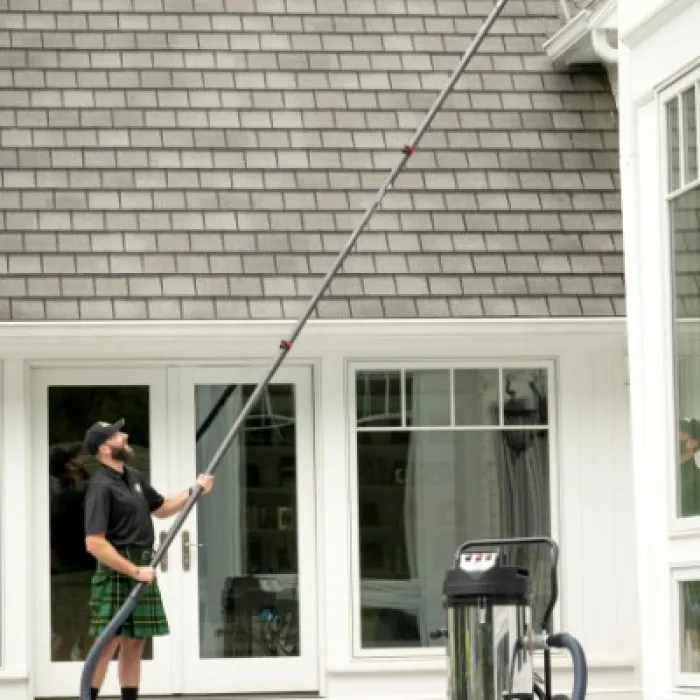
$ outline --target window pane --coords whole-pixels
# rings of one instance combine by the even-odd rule
[[[299,623],[296,482],[296,408],[294,385],[269,385],[247,418],[244,426],[223,456],[224,462],[217,473],[217,486],[207,498],[207,507],[197,509],[198,550],[190,559],[197,570],[199,597],[199,658],[216,658],[278,656],[298,656],[300,652]],[[196,424],[196,465],[192,464],[192,479],[205,469],[246,402],[255,390],[255,385],[219,385],[195,386]]]
[[[496,425],[500,424],[499,397],[499,370],[456,370],[454,374],[455,396],[455,424],[461,426],[471,426]]]
[[[695,88],[694,87],[685,91],[682,96],[683,114],[683,129],[685,165],[684,170],[686,183],[690,183],[698,177],[697,127],[697,109]]]
[[[411,426],[448,426],[450,422],[450,374],[448,370],[422,370],[406,372],[406,425]]]
[[[681,671],[685,673],[700,673],[700,581],[684,581],[679,584],[681,622],[680,626],[681,632],[680,644],[681,648]]]
[[[677,189],[681,186],[680,175],[680,157],[679,134],[679,117],[678,100],[675,98],[667,104],[666,112],[667,118],[668,161],[669,175],[669,189],[672,191]]]
[[[356,386],[357,408],[356,406],[357,424],[359,428],[401,426],[401,376],[399,371],[369,371],[357,373]]]
[[[548,425],[547,399],[548,393],[548,381],[546,369],[516,369],[503,371],[503,418],[504,424],[509,426],[522,425]]]
[[[83,661],[94,640],[88,636],[90,583],[96,560],[85,551],[83,500],[86,483],[97,466],[97,462],[81,450],[86,429],[97,420],[113,421],[124,417],[126,421],[125,430],[129,435],[129,442],[135,453],[129,464],[139,470],[150,484],[149,388],[145,386],[56,386],[48,388],[48,405],[50,520],[51,602],[52,662]],[[152,659],[152,645],[149,640],[143,658]]]
[[[359,531],[361,618],[361,635],[363,648],[442,646],[445,642],[430,640],[430,632],[445,626],[440,594],[442,582],[457,547],[469,538],[546,535],[550,534],[548,435],[546,431],[516,431],[491,431],[403,431],[358,433]],[[540,616],[549,590],[543,552],[531,560],[519,558],[518,563],[531,566],[536,593],[535,612]]]
[[[671,215],[673,231],[674,263],[675,326],[676,408],[679,421],[678,434],[677,512],[680,518],[700,515],[700,424],[697,420],[700,416],[700,187],[678,197],[671,203]]]

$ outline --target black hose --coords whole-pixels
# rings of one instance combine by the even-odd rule
[[[547,646],[555,648],[563,648],[570,652],[573,665],[574,675],[573,687],[571,700],[584,700],[586,695],[587,688],[588,672],[587,662],[585,653],[581,645],[576,638],[567,633],[558,633],[550,635],[547,639]]]

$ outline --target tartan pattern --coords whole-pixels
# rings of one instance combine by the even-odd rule
[[[94,636],[99,635],[119,610],[137,582],[131,578],[109,568],[98,562],[97,568],[91,579],[90,616],[89,635]],[[154,581],[145,586],[136,608],[117,632],[118,636],[141,638],[168,635],[169,627],[156,578]],[[134,564],[148,566],[153,552],[149,550],[130,548],[118,548],[119,553]]]

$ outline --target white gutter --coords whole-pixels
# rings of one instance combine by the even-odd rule
[[[617,83],[618,48],[610,42],[610,34],[617,34],[617,0],[610,0],[596,11],[584,10],[568,20],[564,26],[544,44],[543,48],[552,61],[555,67],[564,68],[572,65],[597,63],[604,65],[607,70],[616,101],[618,92]]]

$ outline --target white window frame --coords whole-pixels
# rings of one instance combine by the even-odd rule
[[[676,322],[675,305],[675,252],[673,248],[674,237],[670,212],[672,202],[683,194],[700,188],[700,67],[696,65],[660,90],[657,95],[657,114],[660,134],[659,149],[661,193],[663,204],[661,215],[661,234],[663,242],[665,277],[663,283],[666,308],[664,354],[667,360],[664,372],[666,379],[665,401],[668,408],[665,428],[668,432],[666,469],[668,489],[666,506],[669,550],[668,560],[668,611],[671,616],[671,642],[672,680],[674,688],[682,692],[700,688],[700,673],[681,672],[681,619],[680,584],[684,581],[700,579],[700,562],[697,558],[697,548],[700,543],[700,516],[681,518],[678,514],[678,450],[677,429],[679,419],[677,387],[677,332],[680,325]],[[696,106],[696,140],[697,174],[695,179],[686,182],[682,96],[690,87],[694,87]],[[679,186],[672,189],[670,167],[671,153],[667,107],[672,100],[678,100],[679,112]]]
[[[698,163],[698,176],[692,182],[685,182],[684,166],[685,162],[683,129],[680,120],[683,111],[679,108],[679,150],[680,186],[674,189],[670,188],[670,146],[668,135],[667,105],[673,100],[678,99],[689,88],[694,86],[696,102],[696,131],[698,139],[698,153],[700,157],[700,69],[696,69],[674,83],[659,95],[658,105],[659,123],[661,127],[661,165],[664,207],[662,212],[663,232],[666,242],[666,268],[668,272],[666,288],[668,315],[667,321],[668,355],[671,364],[667,369],[667,396],[670,408],[667,427],[672,437],[676,435],[678,421],[676,360],[677,354],[676,334],[678,326],[675,320],[675,286],[673,236],[670,209],[672,202],[680,196],[700,187],[700,163]],[[677,516],[677,482],[678,476],[677,463],[678,459],[677,440],[672,438],[669,442],[668,469],[669,483],[673,485],[668,494],[668,523],[672,537],[700,536],[700,515],[694,517],[682,518]]]
[[[680,590],[682,582],[695,581],[700,581],[700,560],[696,560],[684,565],[677,566],[671,568],[671,585],[672,619],[676,621],[674,628],[674,642],[672,646],[673,671],[674,685],[679,689],[692,689],[700,686],[700,673],[690,673],[681,671],[681,606],[682,608]]]
[[[510,358],[503,357],[486,360],[468,359],[409,361],[390,359],[363,361],[350,361],[346,364],[348,459],[350,508],[351,604],[350,646],[353,658],[358,660],[379,659],[445,659],[447,647],[391,648],[363,649],[361,637],[360,565],[359,548],[359,488],[357,474],[357,448],[355,376],[360,371],[442,370],[523,369],[544,369],[547,373],[548,429],[549,435],[550,537],[560,544],[560,520],[559,493],[560,483],[558,461],[558,385],[557,366],[554,361],[526,357]],[[561,630],[562,598],[561,594],[562,562],[560,557],[558,569],[559,595],[551,617],[554,630]],[[445,562],[445,571],[449,568],[451,562]]]
[[[7,647],[9,627],[6,621],[8,617],[7,612],[10,606],[7,582],[5,575],[7,554],[8,550],[6,534],[10,530],[5,527],[6,508],[1,497],[0,499],[0,673],[7,671]],[[9,418],[7,410],[7,398],[5,394],[5,385],[4,376],[6,362],[0,359],[0,442],[4,448],[0,455],[0,490],[0,494],[11,493],[9,489],[4,488],[7,476],[4,472],[4,466],[9,463],[6,458],[7,447],[5,443],[6,426],[5,421]],[[0,675],[0,683],[3,679]]]

